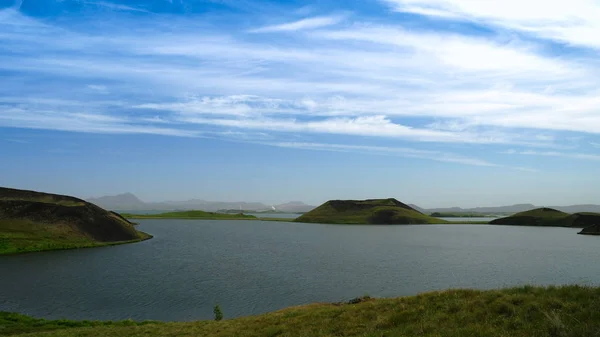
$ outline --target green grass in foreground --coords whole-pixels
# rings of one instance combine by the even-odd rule
[[[541,288],[526,286],[515,288],[489,291],[455,290],[428,293],[416,296],[392,299],[366,299],[354,304],[315,304],[287,309],[262,315],[219,321],[206,321],[171,323],[125,321],[121,322],[100,322],[46,321],[16,314],[0,313],[0,335],[7,335],[48,336],[82,337],[89,336],[168,336],[263,337],[267,336],[296,337],[328,336],[395,337],[419,336],[428,337],[577,337],[600,336],[600,288],[573,286]],[[223,308],[226,317],[228,308]]]
[[[121,213],[121,217],[122,216],[129,219],[195,219],[218,220],[257,220],[258,218],[254,216],[250,215],[242,214],[232,214],[209,212],[195,210],[192,211],[187,211],[169,212],[157,214],[137,214]]]
[[[135,240],[115,242],[99,242],[83,237],[79,234],[65,227],[52,227],[46,226],[25,220],[12,220],[2,219],[0,222],[0,255],[16,254],[30,252],[98,247],[103,246],[109,246],[142,241],[152,237],[144,232],[139,232],[140,238]]]

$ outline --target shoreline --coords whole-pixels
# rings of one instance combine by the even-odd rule
[[[0,335],[31,334],[49,336],[164,336],[287,336],[291,337],[310,336],[441,336],[560,336],[569,337],[594,335],[600,328],[596,313],[600,310],[600,302],[595,300],[600,293],[600,287],[572,285],[560,286],[524,286],[488,290],[452,289],[420,293],[416,295],[392,298],[373,298],[366,296],[335,303],[316,303],[294,306],[268,313],[227,319],[227,308],[222,308],[226,318],[221,321],[206,320],[188,321],[143,321],[125,320],[105,321],[47,320],[11,312],[0,312]]]
[[[83,249],[105,247],[115,246],[120,245],[137,243],[152,239],[154,237],[146,232],[137,231],[141,234],[145,236],[138,239],[123,241],[109,242],[104,242],[94,243],[94,242],[78,244],[69,245],[69,244],[58,243],[56,247],[50,246],[46,248],[38,249],[34,247],[30,249],[18,251],[4,252],[0,251],[0,256],[6,256],[26,254],[41,252],[53,251],[68,250]]]
[[[301,222],[295,221],[295,218],[225,218],[185,217],[154,217],[150,216],[138,217],[140,216],[131,217],[127,216],[126,219],[130,220],[193,220],[230,221],[234,220],[247,221],[261,221],[284,222],[289,222],[309,224],[337,225],[360,226],[409,226],[432,225],[492,225],[487,221],[468,221],[454,222],[452,221],[436,223],[418,224],[371,224],[349,223],[341,223]]]

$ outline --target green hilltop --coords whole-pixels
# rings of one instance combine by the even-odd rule
[[[74,197],[0,187],[0,254],[11,254],[35,251],[91,247],[141,241],[152,237],[147,234],[137,231],[132,223],[115,213],[107,211],[97,206]]]
[[[227,319],[227,308],[223,308],[225,319],[221,321],[173,322],[137,322],[129,320],[119,322],[51,320],[38,319],[18,314],[0,312],[0,335],[81,337],[92,336],[122,336],[137,337],[166,336],[263,337],[267,336],[298,337],[318,336],[323,337],[345,336],[366,337],[398,336],[449,337],[479,336],[484,337],[530,337],[534,336],[565,337],[597,336],[600,329],[600,288],[575,286],[541,288],[525,286],[516,288],[483,291],[469,290],[451,290],[421,294],[416,296],[387,299],[358,298],[344,303],[314,304],[290,308],[266,314],[232,319]]]
[[[386,199],[352,200],[330,200],[313,210],[297,218],[295,222],[314,223],[337,224],[431,224],[448,223],[446,221],[426,215],[399,201],[392,198]]]
[[[156,214],[138,214],[120,213],[123,217],[131,219],[187,219],[210,220],[257,220],[258,218],[254,216],[241,213],[236,214],[208,212],[197,210],[191,210],[189,211],[182,211],[168,212]]]
[[[595,225],[600,225],[600,213],[586,213],[586,212],[570,214],[551,208],[539,208],[533,210],[517,213],[508,217],[496,219],[491,221],[490,224],[501,225],[533,226],[552,227],[558,227],[585,228]],[[582,234],[593,234],[591,228],[589,230],[580,232]]]

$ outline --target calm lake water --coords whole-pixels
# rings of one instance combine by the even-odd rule
[[[600,237],[576,235],[578,229],[493,226],[481,225],[379,226],[348,226],[246,221],[141,220],[140,229],[155,235],[154,239],[140,243],[112,247],[27,254],[0,258],[0,311],[14,311],[46,318],[93,319],[148,319],[172,321],[211,319],[213,306],[218,303],[227,317],[256,314],[305,303],[342,301],[367,294],[379,297],[394,297],[447,288],[473,288],[484,289],[529,284],[600,284],[600,266],[597,261],[600,244]]]

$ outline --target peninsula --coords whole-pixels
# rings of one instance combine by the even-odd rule
[[[115,213],[107,211],[95,205],[80,199],[68,196],[31,191],[0,187],[0,254],[11,254],[38,251],[102,246],[136,242],[151,238],[148,234],[136,230],[132,223]]]
[[[386,199],[352,200],[330,200],[313,210],[297,218],[294,222],[334,224],[441,224],[448,223],[447,221],[426,215],[407,205],[393,198]]]
[[[491,221],[490,224],[499,225],[531,226],[552,227],[560,227],[585,228],[594,225],[600,225],[600,214],[587,212],[570,214],[551,208],[539,208],[533,210],[517,213],[508,217],[496,219]]]

